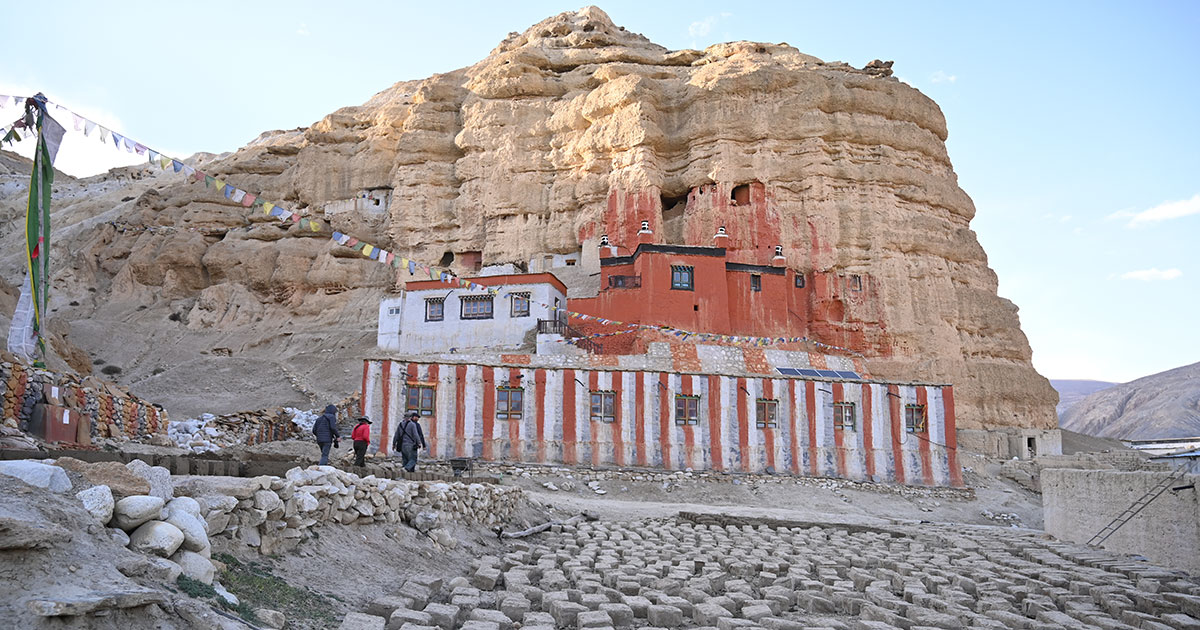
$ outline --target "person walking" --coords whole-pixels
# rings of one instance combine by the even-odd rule
[[[337,426],[337,408],[333,405],[328,405],[323,413],[314,423],[312,431],[316,438],[321,453],[319,465],[328,465],[330,449],[340,447],[340,436]]]
[[[408,472],[414,472],[417,464],[417,448],[427,448],[422,428],[418,421],[420,415],[415,411],[410,411],[397,429],[393,441],[393,450],[401,453],[403,468]]]
[[[358,423],[352,431],[352,437],[355,456],[355,466],[360,467],[366,466],[364,460],[370,439],[370,427],[371,421],[365,416],[360,416],[357,420]]]

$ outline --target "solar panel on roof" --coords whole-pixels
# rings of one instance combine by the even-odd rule
[[[838,372],[830,370],[817,370],[818,374],[823,377],[832,378],[839,378]]]
[[[852,371],[837,371],[838,375],[843,378],[850,379],[860,379],[860,376],[856,373]]]
[[[792,376],[796,376],[800,375],[799,371],[793,368],[776,368],[782,374]]]
[[[803,376],[815,377],[820,375],[818,371],[813,369],[798,369],[797,371]]]

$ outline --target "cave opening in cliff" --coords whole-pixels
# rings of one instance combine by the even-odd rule
[[[684,245],[684,218],[687,202],[687,196],[671,196],[664,193],[661,197],[663,242],[667,244]]]
[[[441,258],[438,265],[443,268],[451,266],[455,259],[455,255],[450,251],[446,251]]]
[[[734,186],[731,192],[731,200],[733,205],[742,206],[746,206],[750,205],[750,188],[749,184],[743,184]]]

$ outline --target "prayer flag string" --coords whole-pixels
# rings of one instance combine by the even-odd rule
[[[202,183],[232,202],[247,208],[261,208],[263,215],[275,217],[282,223],[296,224],[302,230],[319,232],[329,227],[325,221],[302,215],[300,211],[288,209],[228,183],[210,174],[119,134],[60,105],[46,101],[57,109],[71,114],[75,129],[90,138],[94,133],[103,144],[111,140],[115,149],[146,156],[149,164],[163,171],[182,172],[193,182]],[[822,350],[847,354],[859,357],[863,355],[849,348],[820,342],[804,336],[768,337],[729,335],[685,330],[666,325],[625,322],[551,306],[520,295],[520,298],[549,309],[554,313],[599,325],[623,327],[624,330],[586,335],[573,339],[563,339],[567,344],[581,340],[647,331],[663,333],[685,341],[702,341],[763,347],[779,344],[805,344]],[[485,285],[458,277],[449,272],[395,253],[332,229],[330,239],[335,243],[361,253],[364,258],[416,275],[419,271],[431,280],[473,291],[484,291],[495,296],[514,298],[516,294],[503,286]],[[9,128],[0,127],[0,143],[21,141],[21,128],[14,125]],[[0,95],[0,107],[10,98],[23,103],[24,97]],[[133,226],[113,224],[120,229],[139,229]],[[144,230],[152,231],[166,227],[139,227]]]

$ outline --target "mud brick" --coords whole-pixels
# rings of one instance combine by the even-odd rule
[[[581,604],[565,600],[555,600],[550,603],[549,612],[558,626],[575,626],[576,620],[579,614],[583,612],[587,612],[589,609]]]
[[[423,612],[429,614],[434,625],[438,626],[444,630],[454,630],[458,623],[458,620],[461,610],[458,606],[439,603],[431,603],[424,607]]]
[[[386,625],[386,618],[354,612],[347,615],[339,627],[339,630],[384,630]]]
[[[667,605],[650,605],[647,610],[647,620],[651,625],[668,628],[672,628],[679,627],[683,622],[683,611],[676,607]]]

